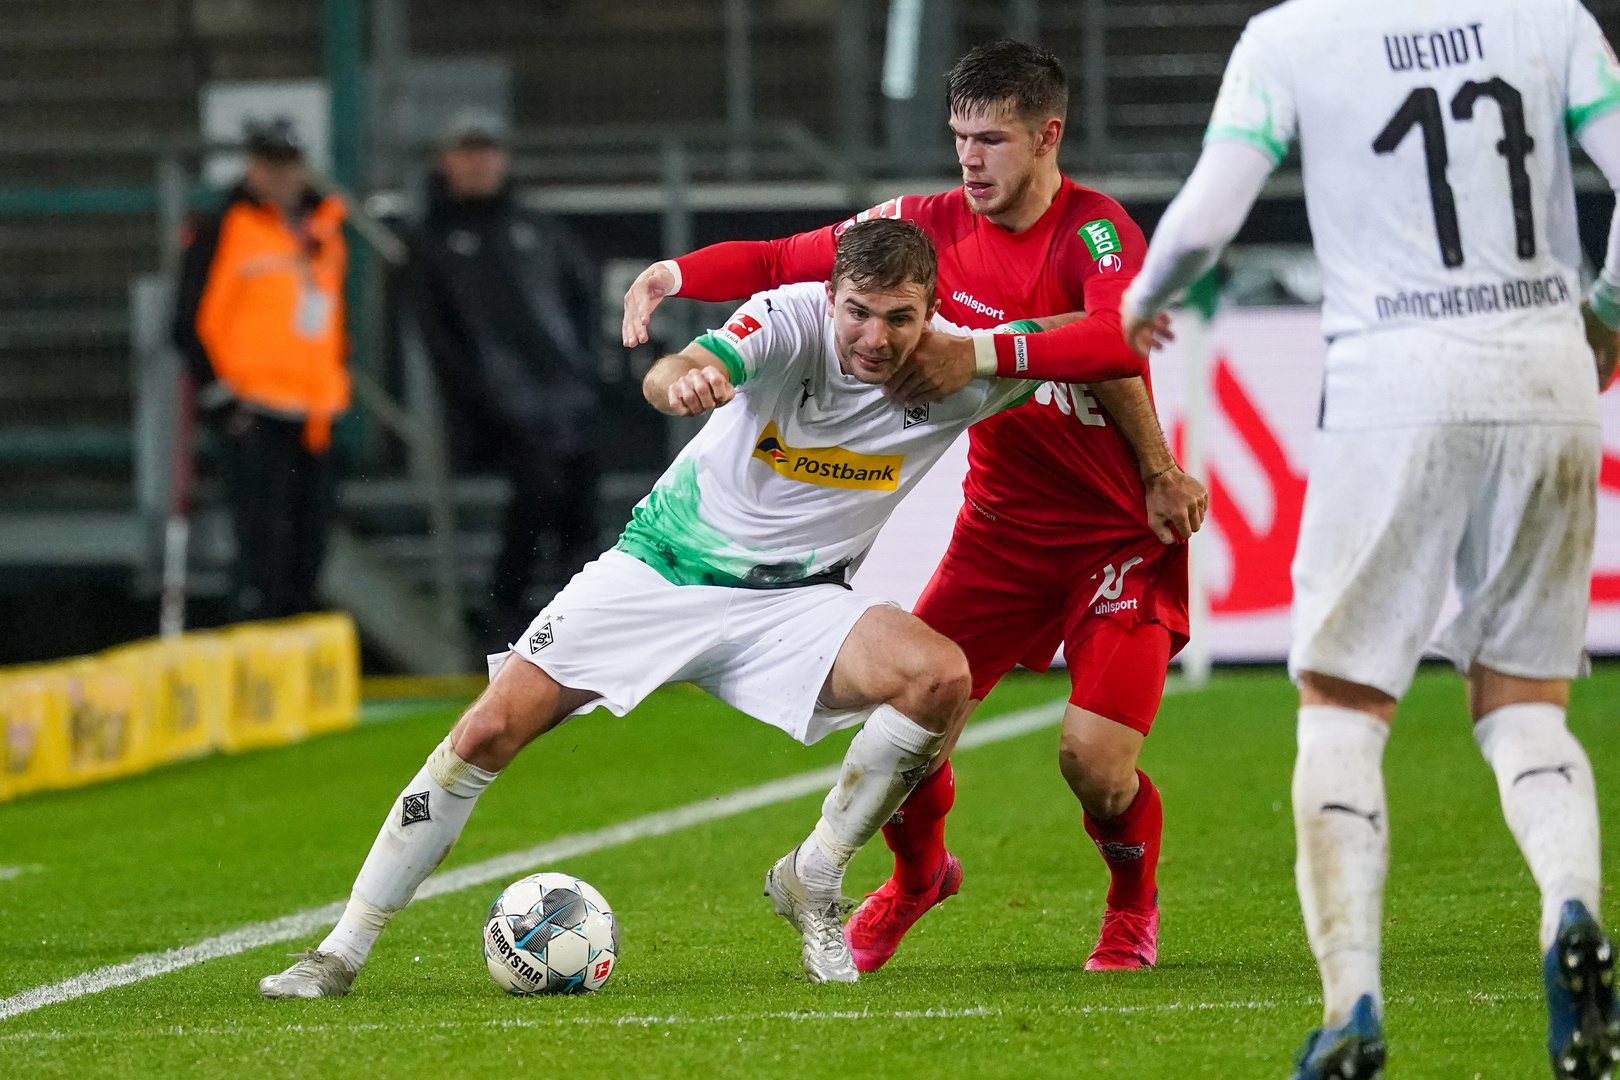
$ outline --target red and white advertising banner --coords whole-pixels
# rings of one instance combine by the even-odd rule
[[[1326,351],[1316,308],[1236,309],[1221,313],[1206,332],[1209,350],[1204,478],[1211,491],[1211,514],[1196,542],[1209,603],[1208,645],[1213,660],[1282,660],[1289,647],[1290,564],[1298,535]],[[911,606],[944,552],[961,499],[961,481],[966,469],[966,439],[962,438],[907,498],[881,535],[855,581],[856,587]],[[1593,654],[1620,654],[1620,392],[1604,396],[1605,447],[1589,637]],[[1187,365],[1179,342],[1154,355],[1152,366],[1155,395],[1164,426],[1173,446],[1181,448]]]

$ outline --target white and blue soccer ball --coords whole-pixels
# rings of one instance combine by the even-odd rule
[[[497,984],[514,996],[595,992],[607,981],[616,964],[619,948],[617,924],[609,905],[593,886],[568,874],[549,872],[529,875],[511,884],[491,905],[484,929],[484,954],[490,975]]]

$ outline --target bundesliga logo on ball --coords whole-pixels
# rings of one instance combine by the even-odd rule
[[[497,984],[513,995],[565,994],[593,992],[606,982],[614,968],[619,948],[616,920],[603,896],[590,884],[562,873],[538,873],[523,878],[509,886],[492,905],[484,929],[484,952],[489,973]]]

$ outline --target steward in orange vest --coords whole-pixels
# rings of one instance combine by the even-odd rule
[[[235,519],[238,556],[235,590],[239,617],[277,617],[315,608],[317,582],[333,505],[333,481],[329,455],[332,420],[351,403],[343,290],[347,257],[341,227],[346,213],[341,199],[321,196],[308,186],[302,151],[288,122],[280,121],[248,132],[248,170],[221,210],[198,217],[190,227],[176,302],[174,340],[187,359],[201,409],[217,426],[223,452],[227,494]]]
[[[346,211],[340,199],[303,189],[293,214],[256,196],[245,182],[233,189],[223,210],[198,221],[191,233],[177,314],[177,339],[191,361],[191,370],[204,408],[234,401],[275,416],[306,420],[305,445],[317,453],[329,447],[331,420],[351,404],[343,301],[346,249],[341,230]]]

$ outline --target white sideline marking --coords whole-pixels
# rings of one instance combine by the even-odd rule
[[[633,1026],[646,1027],[772,1021],[815,1022],[940,1020],[994,1018],[1009,1014],[1017,1016],[1077,1016],[1180,1012],[1241,1011],[1320,1007],[1320,998],[1291,1000],[1179,1002],[1125,1006],[1101,1005],[1039,1005],[1029,1008],[984,1006],[897,1011],[828,1011],[806,1010],[727,1014],[707,1016],[652,1015],[592,1016],[451,1020],[426,1023],[296,1024],[261,1026],[236,1025],[221,1027],[177,1025],[138,1031],[75,1030],[26,1031],[0,1035],[0,1043],[41,1040],[64,1041],[72,1039],[251,1036],[332,1031],[354,1034],[376,1031],[420,1032],[473,1028],[530,1028],[580,1026]],[[1472,994],[1423,997],[1423,1005],[1476,1003],[1488,999],[1490,1004],[1542,1001],[1540,994],[1511,993],[1486,995]],[[1394,1000],[1404,1004],[1420,1004],[1417,995]]]
[[[0,881],[9,881],[28,873],[34,873],[43,871],[43,866],[35,864],[16,866],[0,866]]]
[[[654,837],[827,790],[837,781],[840,766],[830,766],[640,817],[590,832],[568,835],[536,846],[429,876],[414,897],[419,901],[499,880],[508,881],[533,868],[645,838]],[[37,987],[0,1000],[0,1020],[59,1003],[155,977],[213,959],[236,955],[259,947],[300,938],[336,923],[347,901],[338,901],[265,922],[248,925],[193,945],[140,955],[125,963],[106,966],[57,983]],[[1058,723],[1068,702],[1061,700],[1025,709],[969,726],[958,741],[958,749],[968,749],[1016,737]]]
[[[400,1031],[421,1032],[469,1028],[527,1028],[573,1026],[636,1026],[643,1027],[783,1020],[799,1022],[865,1020],[889,1021],[985,1018],[999,1016],[1003,1010],[981,1006],[961,1009],[935,1008],[895,1012],[809,1010],[731,1014],[709,1016],[649,1015],[559,1017],[534,1019],[518,1017],[476,1021],[443,1021],[428,1023],[375,1023],[340,1025],[296,1023],[265,1028],[241,1026],[215,1027],[178,1025],[130,1033],[146,1037],[242,1036],[282,1033]],[[109,1033],[98,1031],[51,1031],[22,1032],[0,1036],[0,1043],[48,1039],[62,1042],[69,1039],[106,1037]]]

